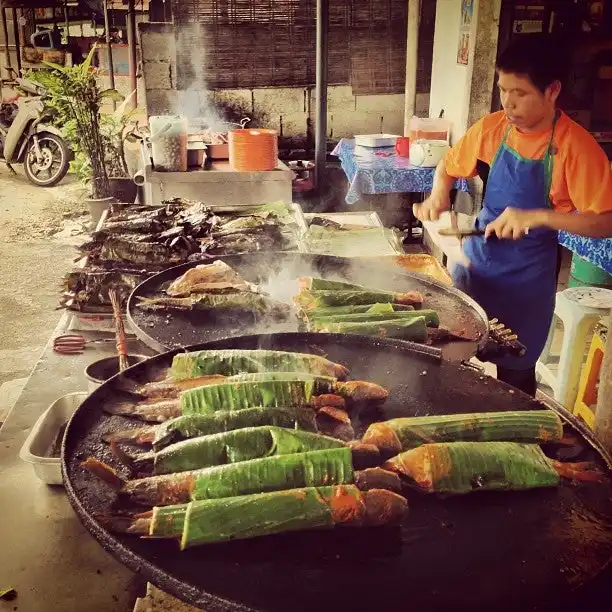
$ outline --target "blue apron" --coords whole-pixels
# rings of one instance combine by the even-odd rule
[[[519,240],[488,238],[481,236],[467,238],[463,244],[463,250],[470,262],[470,266],[457,265],[452,273],[455,286],[469,295],[483,307],[490,318],[497,318],[515,333],[528,350],[523,358],[508,356],[493,360],[496,364],[516,371],[533,367],[542,352],[552,320],[556,291],[557,232],[546,228],[535,228]],[[476,220],[476,227],[483,229],[509,207],[525,210],[539,209],[551,206],[549,196],[552,177],[553,137],[556,118],[544,159],[530,160],[521,156],[507,144],[508,128],[493,161],[488,178],[483,207]]]

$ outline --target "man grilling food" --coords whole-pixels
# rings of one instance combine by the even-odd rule
[[[491,318],[496,317],[515,332],[528,351],[524,357],[505,356],[496,360],[498,378],[532,395],[536,392],[535,365],[545,343],[554,311],[557,276],[557,232],[561,230],[586,237],[601,238],[612,237],[612,169],[606,154],[588,132],[556,107],[567,62],[562,61],[560,51],[546,36],[517,38],[502,52],[497,63],[498,82],[503,110],[481,118],[448,153],[436,169],[433,190],[424,203],[414,206],[414,214],[422,221],[434,221],[451,208],[449,194],[455,179],[481,176],[486,182],[482,209],[476,219],[476,229],[484,230],[484,235],[466,237],[461,245],[466,260],[452,271],[454,284],[481,304]]]

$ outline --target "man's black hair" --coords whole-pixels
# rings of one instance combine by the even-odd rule
[[[497,70],[505,72],[527,76],[533,84],[543,93],[549,85],[558,80],[563,84],[569,71],[569,53],[567,47],[554,37],[546,35],[517,35],[509,44],[498,57]]]

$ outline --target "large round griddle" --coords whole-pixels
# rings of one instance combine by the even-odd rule
[[[209,260],[221,259],[234,269],[248,281],[259,284],[273,298],[288,302],[298,292],[297,277],[310,275],[327,279],[346,281],[384,290],[397,291],[419,290],[425,297],[424,307],[434,309],[439,313],[441,324],[451,329],[464,332],[467,337],[477,339],[476,342],[457,341],[444,343],[441,347],[445,358],[460,361],[468,359],[485,345],[488,335],[488,320],[485,312],[477,303],[463,293],[418,273],[408,274],[405,269],[393,264],[386,265],[370,263],[351,258],[278,252],[280,253],[257,253],[219,257]],[[145,312],[137,307],[138,298],[157,295],[189,269],[204,262],[184,264],[168,269],[146,280],[132,292],[127,307],[129,321],[139,339],[155,350],[162,351],[225,338],[261,333],[298,332],[298,318],[294,315],[287,320],[279,322],[257,321],[250,315],[212,315],[203,311],[186,313]]]
[[[584,595],[586,586],[608,563],[612,556],[612,487],[609,482],[520,492],[479,493],[446,499],[414,493],[409,494],[410,513],[401,528],[355,529],[296,533],[202,547],[180,552],[174,543],[110,534],[92,516],[109,511],[113,495],[108,488],[82,469],[79,462],[91,455],[119,467],[99,437],[110,427],[125,427],[129,419],[104,414],[103,405],[117,397],[118,376],[108,381],[85,400],[69,422],[63,443],[62,466],[68,497],[85,526],[107,551],[159,588],[210,612],[255,610],[269,612],[416,610],[431,612],[454,610],[573,610]],[[360,432],[370,421],[400,416],[485,411],[542,409],[542,404],[496,380],[484,377],[468,367],[441,360],[433,350],[397,341],[324,334],[281,334],[238,338],[202,345],[208,348],[264,348],[321,353],[350,367],[350,377],[370,380],[390,388],[389,399],[377,413],[363,414],[355,426]],[[136,365],[122,375],[143,382],[159,376],[160,368],[170,366],[175,350]],[[585,446],[576,460],[594,460],[609,474],[610,460],[587,431],[575,423]]]

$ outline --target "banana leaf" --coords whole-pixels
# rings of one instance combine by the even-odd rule
[[[388,302],[392,303],[399,302],[399,294],[391,292],[379,291],[369,290],[371,291],[353,290],[342,291],[336,290],[319,290],[300,293],[296,298],[296,302],[307,311],[318,308],[324,307],[358,305],[372,304],[378,302]]]
[[[418,488],[426,492],[435,492],[453,494],[460,494],[480,490],[517,490],[557,486],[561,480],[559,475],[538,445],[509,442],[452,442],[428,444],[404,452],[385,463],[384,467],[410,478]]]
[[[210,414],[194,414],[181,416],[166,422],[156,428],[153,444],[153,449],[158,452],[169,445],[182,440],[250,427],[268,425],[314,432],[316,431],[315,415],[313,410],[305,407],[301,408],[289,407],[271,407],[267,408],[249,408],[235,412],[227,411],[220,411]]]
[[[315,384],[314,380],[270,380],[258,382],[228,382],[192,389],[180,394],[180,406],[183,414],[199,414],[212,413],[219,410],[232,411],[255,407],[305,406],[310,405],[314,392]]]
[[[290,310],[289,305],[272,299],[263,295],[248,291],[229,293],[230,294],[194,293],[187,297],[141,297],[137,305],[140,309],[153,311],[176,310],[192,311],[207,310],[219,311],[236,310],[251,312],[262,315],[284,317],[288,315]]]
[[[354,334],[372,336],[393,338],[423,343],[428,339],[426,320],[424,316],[405,320],[388,320],[369,322],[332,322],[314,321],[312,325],[312,329],[320,332]]]
[[[183,533],[187,511],[187,504],[179,504],[168,506],[157,506],[153,508],[152,517],[149,534],[150,536],[167,538],[170,537],[181,538]]]
[[[387,302],[380,302],[375,304],[368,304],[317,308],[309,312],[308,315],[319,317],[323,316],[360,313],[376,313],[408,311],[413,311],[415,306],[400,304],[394,304]]]
[[[345,446],[340,440],[319,434],[270,426],[252,427],[195,438],[176,443],[153,455],[154,474],[167,474],[219,465],[242,462],[253,459],[278,455],[285,455],[332,448],[341,448]]]
[[[300,277],[299,280],[301,285],[308,291],[328,290],[341,291],[370,291],[371,289],[358,284],[353,284],[341,281],[336,281],[313,277]]]
[[[304,488],[215,500],[196,501],[188,504],[185,519],[185,527],[182,535],[181,550],[194,546],[209,543],[251,538],[279,533],[311,529],[332,528],[336,523],[329,501],[343,496],[347,508],[352,507],[357,508],[361,505],[361,492],[354,486],[348,485],[343,487],[332,486]]]
[[[293,454],[273,456],[213,467],[198,471],[191,492],[191,500],[212,499],[313,486],[352,484],[354,477],[351,448],[343,447]]]
[[[245,373],[272,371],[306,372],[339,378],[344,378],[348,372],[344,367],[317,355],[269,350],[245,350],[229,349],[227,350],[211,350],[177,354],[173,359],[171,371],[171,377],[175,380],[179,380],[211,374],[219,374],[230,376]]]
[[[489,412],[468,414],[436,415],[417,417],[402,417],[370,425],[363,437],[363,442],[377,446],[382,450],[398,453],[428,443],[466,441],[509,441],[527,443],[539,443],[559,441],[563,435],[563,427],[559,416],[551,410]]]
[[[365,322],[390,321],[397,321],[401,322],[410,320],[419,317],[425,317],[426,324],[431,327],[438,327],[440,323],[439,315],[433,310],[422,309],[405,312],[377,313],[366,312],[362,313],[331,315],[322,316],[309,313],[308,319],[317,323]]]

